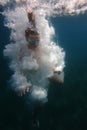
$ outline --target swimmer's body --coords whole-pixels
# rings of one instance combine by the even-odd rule
[[[32,26],[27,28],[25,31],[25,36],[27,43],[27,48],[34,51],[36,54],[37,55],[37,51],[39,56],[40,55],[39,53],[40,51],[39,42],[40,38],[39,33],[38,33],[36,28],[35,19],[34,12],[32,11],[28,11],[27,13],[28,19]],[[53,73],[54,73],[52,77],[48,78],[51,79],[54,81],[61,83],[62,83],[65,81],[61,78],[60,73],[61,75],[61,71],[56,68],[53,68]],[[18,92],[18,95],[21,96],[25,95],[26,93],[30,91],[31,86],[27,86],[25,87]],[[22,59],[23,55],[20,54],[20,61]],[[35,56],[37,57],[38,57],[38,56]],[[20,52],[21,54],[21,51]]]

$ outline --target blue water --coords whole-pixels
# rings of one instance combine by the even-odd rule
[[[65,74],[65,83],[62,85],[51,83],[49,88],[48,97],[48,103],[44,105],[39,114],[38,113],[38,118],[40,122],[40,127],[38,128],[33,128],[32,123],[32,115],[29,110],[29,106],[26,105],[23,98],[19,98],[13,91],[8,88],[10,88],[10,84],[8,82],[12,73],[8,66],[9,62],[7,58],[3,57],[3,50],[6,44],[7,44],[11,41],[9,41],[10,30],[9,30],[3,26],[3,18],[0,14],[0,130],[31,130],[35,129],[46,130],[87,130],[87,124],[86,126],[87,120],[87,14],[83,14],[85,15],[73,16],[68,16],[51,19],[52,23],[55,27],[56,35],[55,39],[61,47],[63,47],[66,53],[65,61],[66,65],[65,70],[64,68]]]

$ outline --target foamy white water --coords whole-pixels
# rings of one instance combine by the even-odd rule
[[[29,85],[29,86],[33,86],[32,96],[33,98],[37,98],[39,100],[43,100],[48,97],[47,96],[47,86],[49,82],[47,78],[53,76],[53,71],[52,69],[56,67],[60,70],[63,71],[63,70],[65,66],[65,53],[63,49],[51,39],[55,35],[55,31],[52,25],[49,24],[49,18],[50,16],[63,15],[68,15],[83,13],[87,10],[87,5],[86,7],[87,1],[85,0],[43,0],[15,0],[13,2],[8,0],[0,0],[0,5],[4,6],[8,3],[13,5],[14,6],[13,10],[11,7],[7,9],[4,10],[3,14],[5,17],[5,26],[7,26],[10,30],[11,28],[11,36],[10,34],[11,43],[5,46],[4,55],[9,57],[11,59],[10,68],[15,72],[12,76],[12,86],[15,91],[19,91]],[[35,17],[36,21],[36,26],[38,31],[40,35],[40,40],[39,44],[40,44],[41,51],[37,54],[33,51],[28,49],[27,47],[27,43],[25,37],[25,31],[26,29],[29,25],[26,11],[31,9],[34,8]]]

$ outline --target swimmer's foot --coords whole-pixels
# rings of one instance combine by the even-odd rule
[[[33,123],[33,127],[39,127],[39,120],[34,120]]]
[[[22,96],[29,92],[31,87],[32,86],[26,86],[26,87],[21,89],[20,91],[19,89],[18,96]]]

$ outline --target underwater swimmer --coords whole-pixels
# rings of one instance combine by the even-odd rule
[[[29,11],[28,10],[27,15],[29,22],[29,26],[25,31],[25,37],[28,44],[28,46],[27,44],[28,49],[34,50],[34,51],[36,55],[35,55],[37,62],[39,62],[37,58],[38,56],[39,55],[40,55],[40,48],[39,43],[40,37],[38,32],[37,31],[35,23],[35,16],[33,12],[34,11]],[[50,79],[59,83],[64,83],[64,81],[61,75],[62,71],[61,73],[61,69],[59,69],[56,67],[54,67],[52,71],[53,71],[53,76],[52,76],[47,79]],[[19,91],[18,95],[21,96],[25,95],[26,93],[30,91],[31,86],[25,86],[24,88]],[[19,61],[22,61],[23,55],[21,50],[20,49],[20,53],[19,56],[20,54]],[[37,51],[38,53],[38,54],[36,53]]]

